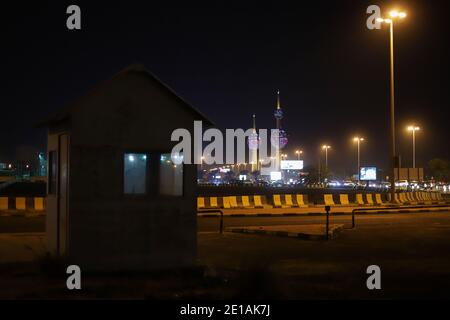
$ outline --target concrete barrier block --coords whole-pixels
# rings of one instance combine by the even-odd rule
[[[26,210],[26,198],[24,197],[16,197],[16,210]]]
[[[8,197],[0,197],[0,210],[8,210],[9,208],[8,201]]]
[[[209,198],[210,208],[218,208],[218,206],[217,197],[211,197]]]
[[[44,198],[42,197],[35,197],[34,200],[34,210],[39,211],[44,211],[45,207],[44,209]]]
[[[331,194],[324,194],[324,201],[325,205],[331,205],[331,206],[335,205],[333,198],[333,195]]]
[[[244,208],[250,208],[252,207],[250,203],[249,196],[243,196],[241,197],[242,203]]]
[[[202,197],[197,197],[197,209],[204,209],[205,207],[205,199]]]
[[[361,194],[356,194],[356,203],[359,205],[363,205],[365,204],[363,199],[363,195]]]
[[[296,207],[295,206],[293,202],[292,195],[290,194],[286,194],[285,197],[285,202],[286,206],[292,207]]]
[[[368,193],[367,192],[366,197],[367,204],[372,205],[374,205],[374,203],[373,199],[372,194]]]
[[[229,197],[226,197],[226,196],[222,198],[223,207],[224,209],[228,209],[231,208]]]
[[[340,197],[340,204],[343,205],[350,205],[349,201],[348,194],[341,194],[339,195]]]

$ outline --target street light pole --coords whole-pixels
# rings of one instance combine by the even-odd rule
[[[420,130],[420,127],[416,126],[409,126],[408,129],[408,131],[412,131],[412,135],[413,149],[413,168],[417,167],[416,166],[415,151],[415,132]]]
[[[359,174],[360,168],[360,142],[364,141],[364,138],[356,137],[355,136],[354,141],[357,142],[357,167],[358,183],[360,180]]]
[[[391,20],[390,27],[390,105],[391,143],[391,154],[392,160],[390,181],[391,185],[391,196],[392,202],[395,202],[395,178],[396,156],[395,133],[395,95],[394,84],[395,86],[394,79],[394,31],[393,27],[394,25],[393,20]]]
[[[321,153],[319,153],[318,169],[318,182],[321,183]]]
[[[359,178],[360,162],[360,141],[358,138],[357,145],[357,168],[358,180],[359,182]]]
[[[394,21],[397,17],[402,19],[406,17],[406,13],[394,10],[389,13],[391,18],[386,19],[380,18],[376,20],[379,22],[384,22],[390,25],[390,120],[391,142],[391,155],[392,159],[390,179],[391,189],[390,188],[391,198],[391,202],[395,203],[395,174],[396,160],[395,125],[395,94],[394,71]]]
[[[415,131],[414,129],[412,134],[413,138],[413,168],[415,168]]]
[[[325,150],[325,171],[328,171],[328,149],[329,149],[332,147],[328,145],[323,145],[322,148],[323,149]]]

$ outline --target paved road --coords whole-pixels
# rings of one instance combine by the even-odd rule
[[[450,298],[450,218],[450,212],[442,213],[398,214],[363,216],[358,217],[356,229],[345,230],[333,241],[308,241],[290,238],[261,235],[203,232],[199,233],[199,260],[217,272],[227,273],[231,270],[240,270],[240,276],[233,281],[244,284],[242,297],[321,298],[345,299],[350,298],[364,299],[381,298]],[[324,217],[281,217],[279,218],[238,218],[225,220],[227,225],[291,223],[315,223]],[[367,275],[366,270],[369,265],[378,265],[382,271],[382,290],[369,291],[366,286]],[[204,230],[212,230],[213,219],[205,222],[200,221],[200,228]],[[345,221],[348,217],[336,217],[334,221]]]
[[[409,225],[423,222],[436,223],[446,223],[450,225],[450,211],[446,212],[430,213],[399,214],[401,213],[390,214],[357,215],[355,219],[357,227],[369,225],[375,226],[378,225],[389,225],[393,224],[400,225]],[[278,217],[224,217],[224,227],[252,226],[273,225],[311,224],[318,224],[325,223],[325,216],[299,216],[295,217],[283,216]],[[219,230],[219,218],[211,217],[198,218],[198,227],[200,232],[210,232]],[[330,216],[330,223],[342,224],[351,226],[351,215],[344,216]]]
[[[423,222],[438,223],[448,223],[450,226],[450,210],[449,212],[431,213],[398,214],[385,214],[363,215],[356,216],[356,222],[358,227],[368,225],[391,225],[389,224],[405,225]],[[325,222],[325,216],[299,216],[295,217],[283,216],[278,217],[224,217],[224,227],[275,225],[312,224],[320,224]],[[0,233],[14,233],[41,232],[45,232],[45,217],[0,217]],[[203,217],[198,219],[198,228],[199,232],[214,232],[219,230],[219,217]],[[330,223],[344,224],[350,226],[351,224],[351,216],[347,215],[345,216],[331,216]]]

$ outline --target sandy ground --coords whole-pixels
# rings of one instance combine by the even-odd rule
[[[38,257],[44,255],[46,250],[45,243],[45,233],[7,233],[9,234],[0,233],[0,264],[20,262],[33,261]]]

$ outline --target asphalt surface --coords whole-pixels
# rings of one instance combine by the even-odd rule
[[[399,226],[403,225],[420,224],[422,222],[435,223],[444,221],[450,223],[450,211],[446,212],[432,213],[421,213],[405,214],[401,213],[387,214],[373,214],[355,215],[356,227],[371,225],[376,226],[395,224]],[[325,224],[325,216],[281,216],[279,217],[224,217],[224,228],[230,227],[249,226],[289,225],[300,224]],[[199,232],[213,232],[219,230],[220,217],[203,217],[198,219],[198,228]],[[336,216],[330,215],[330,223],[343,224],[347,227],[351,227],[351,215],[338,215]]]
[[[400,213],[390,214],[356,215],[356,227],[371,225],[371,226],[395,224],[400,226],[403,225],[420,224],[421,222],[428,223],[446,223],[450,224],[450,211],[446,212],[432,213],[420,213],[406,214]],[[228,217],[224,216],[224,227],[257,226],[282,225],[319,224],[325,223],[325,216],[295,216],[265,217]],[[45,216],[34,217],[12,216],[5,217],[0,215],[0,233],[15,233],[38,232],[45,232]],[[198,220],[198,232],[215,232],[219,230],[220,217],[200,217]],[[343,224],[347,227],[351,226],[351,215],[338,215],[336,216],[330,215],[330,223]]]
[[[410,298],[431,299],[438,298],[450,299],[450,212],[438,213],[394,214],[363,216],[357,217],[356,229],[345,229],[333,240],[314,241],[264,235],[206,232],[199,232],[199,256],[202,263],[209,266],[218,273],[233,270],[239,270],[240,277],[236,281],[244,283],[245,295],[253,297],[271,297],[285,299],[401,299]],[[230,218],[226,220],[226,225],[314,223],[325,219],[321,217],[282,217],[276,218]],[[368,277],[367,266],[376,265],[381,269],[381,290],[368,290],[366,283]],[[211,230],[214,220],[199,223],[202,230]],[[331,218],[346,223],[349,228],[349,216]]]

